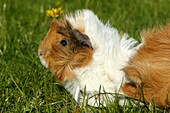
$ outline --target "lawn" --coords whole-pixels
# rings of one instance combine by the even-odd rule
[[[128,33],[132,37],[133,37],[139,41],[140,33],[143,29],[150,28],[156,26],[163,25],[166,23],[170,22],[170,0],[59,0],[12,0],[1,0],[0,3],[0,113],[30,113],[34,112],[39,113],[45,112],[46,113],[59,112],[63,113],[72,112],[86,112],[84,113],[95,112],[119,113],[126,112],[134,113],[149,112],[153,113],[156,112],[168,112],[163,109],[159,109],[154,106],[147,106],[147,107],[136,105],[138,106],[134,106],[130,105],[122,107],[114,102],[106,108],[95,108],[88,106],[85,108],[75,108],[76,103],[69,93],[57,82],[49,70],[45,69],[41,64],[38,57],[37,52],[40,41],[43,39],[49,28],[49,23],[50,19],[45,15],[45,11],[50,8],[55,7],[56,2],[60,2],[60,4],[64,10],[64,13],[69,13],[74,11],[78,9],[82,9],[87,8],[93,10],[101,20],[105,23],[109,20],[110,24],[116,28],[120,31]]]

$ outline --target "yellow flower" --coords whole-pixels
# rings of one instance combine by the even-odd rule
[[[60,8],[53,8],[50,10],[46,10],[46,14],[48,17],[57,18],[63,13],[63,10]]]

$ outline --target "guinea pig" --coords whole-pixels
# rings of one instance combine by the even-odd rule
[[[141,33],[142,42],[139,48],[132,58],[131,57],[129,62],[127,66],[123,69],[128,77],[131,81],[132,82],[126,82],[122,87],[123,92],[128,95],[139,99],[143,99],[143,98],[150,102],[154,103],[159,107],[170,107],[169,105],[170,89],[170,25],[167,25],[160,28],[155,28],[147,30]]]
[[[96,107],[102,104],[106,107],[106,95],[114,101],[114,96],[109,93],[123,93],[120,89],[121,84],[126,81],[125,72],[121,69],[126,66],[131,56],[135,53],[137,41],[130,37],[126,34],[121,35],[115,28],[109,26],[109,22],[105,25],[101,22],[93,12],[89,10],[80,10],[75,12],[75,14],[65,15],[63,19],[58,20],[50,22],[50,28],[47,34],[40,44],[38,51],[41,62],[45,67],[49,68],[59,82],[64,86],[66,90],[70,92],[78,103],[82,103],[85,97],[88,101],[87,102],[88,105],[96,106]],[[123,99],[119,102],[123,104],[124,100]]]

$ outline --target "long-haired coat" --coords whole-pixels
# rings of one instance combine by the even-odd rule
[[[120,86],[126,80],[124,71],[121,69],[126,66],[129,59],[136,51],[135,44],[136,46],[136,41],[132,38],[130,38],[127,34],[121,35],[119,33],[115,28],[111,28],[109,24],[104,25],[97,17],[94,13],[88,10],[75,11],[76,14],[66,15],[64,19],[56,21],[51,22],[49,31],[44,39],[41,43],[39,47],[39,54],[42,64],[51,70],[59,82],[61,82],[66,89],[72,94],[76,101],[81,102],[83,101],[83,97],[89,98],[88,105],[99,106],[99,101],[105,105],[105,100],[107,100],[104,95],[105,94],[98,96],[98,94],[107,93],[122,93]],[[109,95],[107,96],[114,100],[114,96]]]
[[[128,82],[123,85],[122,89],[124,93],[130,96],[137,98],[141,98],[142,93],[143,91],[144,98],[150,102],[154,102],[157,106],[169,106],[170,88],[170,25],[166,25],[166,26],[159,28],[155,28],[150,30],[146,30],[141,34],[142,42],[139,49],[137,51],[135,55],[131,58],[128,66],[127,66],[123,69],[128,77],[133,81],[128,83]],[[139,88],[140,83],[142,86],[142,90],[140,86]]]

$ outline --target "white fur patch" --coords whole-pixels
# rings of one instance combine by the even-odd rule
[[[84,26],[85,31],[84,33],[89,37],[91,42],[94,49],[93,58],[92,62],[87,66],[82,68],[75,69],[74,71],[76,75],[75,77],[70,80],[69,80],[64,83],[64,87],[72,94],[76,101],[80,102],[81,104],[84,96],[78,92],[83,92],[85,88],[86,90],[86,97],[88,98],[99,93],[99,89],[101,88],[100,93],[119,93],[123,94],[123,93],[120,89],[121,84],[127,81],[125,75],[125,74],[122,70],[122,68],[126,66],[130,58],[136,51],[136,47],[137,41],[125,34],[122,37],[115,28],[111,27],[110,26],[108,22],[105,26],[102,22],[101,22],[93,12],[88,10],[80,10],[82,11],[78,11],[73,15],[66,15],[65,18],[71,23],[73,27],[78,30],[79,26]],[[96,102],[96,96],[93,96],[95,97],[89,99],[88,104],[94,106],[99,106],[99,101]],[[102,96],[100,96],[100,102],[105,105],[106,105],[105,100],[107,99]],[[114,96],[107,96],[113,100],[114,100]],[[124,100],[120,100],[121,105],[123,102],[124,104]]]
[[[44,67],[48,68],[48,64],[46,62],[43,58],[42,56],[39,56],[41,63]]]

